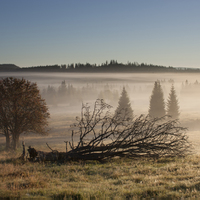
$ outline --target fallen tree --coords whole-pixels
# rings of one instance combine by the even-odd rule
[[[191,145],[186,134],[186,128],[180,126],[179,120],[171,120],[167,116],[159,118],[152,118],[142,115],[136,118],[128,120],[124,114],[124,120],[116,114],[112,115],[110,111],[111,106],[107,104],[102,100],[96,100],[93,111],[90,110],[90,106],[87,104],[82,106],[81,112],[81,116],[76,118],[76,122],[71,126],[72,130],[71,141],[69,141],[70,150],[64,153],[62,152],[53,152],[57,154],[56,159],[61,158],[65,160],[97,160],[101,161],[116,157],[126,157],[130,158],[141,157],[157,158],[164,157],[168,157],[183,156],[189,153]],[[126,110],[122,111],[126,113]]]

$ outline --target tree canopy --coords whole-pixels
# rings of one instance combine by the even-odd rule
[[[11,145],[11,137],[12,139],[12,148],[16,150],[19,140],[20,134],[24,133],[33,132],[41,134],[47,134],[47,128],[49,115],[48,108],[46,104],[44,99],[42,99],[38,88],[36,83],[32,83],[29,81],[24,79],[20,79],[9,77],[1,80],[0,81],[0,129],[2,133],[6,136],[6,148],[8,149]]]

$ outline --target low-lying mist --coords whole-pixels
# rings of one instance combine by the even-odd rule
[[[45,141],[42,143],[41,136],[25,136],[28,144],[34,145],[46,143],[47,139],[50,144],[62,144],[60,147],[64,148],[64,141],[70,139],[70,124],[75,120],[75,116],[79,116],[80,114],[82,103],[89,103],[91,106],[91,110],[96,99],[101,98],[105,100],[105,102],[113,106],[113,111],[116,109],[121,92],[123,87],[125,87],[130,99],[131,105],[135,116],[139,116],[141,114],[148,114],[150,97],[154,86],[155,81],[159,80],[164,94],[165,102],[167,101],[171,86],[174,85],[180,108],[180,119],[181,125],[188,128],[188,133],[195,146],[196,151],[200,151],[197,146],[200,146],[199,134],[200,126],[200,75],[192,73],[187,74],[185,73],[137,73],[74,73],[22,73],[4,72],[0,74],[1,78],[9,77],[24,78],[29,80],[32,82],[36,82],[41,92],[42,97],[45,98],[50,110],[51,118],[49,122],[50,129],[50,133],[48,137],[42,137]]]

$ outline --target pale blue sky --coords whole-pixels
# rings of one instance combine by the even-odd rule
[[[99,64],[112,59],[125,63],[130,62],[135,62],[177,67],[200,67],[200,0],[0,0],[0,64],[7,63],[12,63],[22,67],[42,65],[81,63],[95,63]]]

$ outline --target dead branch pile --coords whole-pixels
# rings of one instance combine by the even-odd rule
[[[69,158],[87,160],[104,160],[116,157],[127,157],[131,158],[138,157],[150,157],[157,158],[165,156],[173,157],[176,156],[183,156],[189,152],[190,144],[186,135],[186,128],[181,127],[177,120],[169,120],[167,116],[160,118],[151,118],[142,115],[130,121],[124,120],[118,117],[118,115],[112,116],[109,111],[111,107],[102,100],[96,100],[93,112],[90,112],[90,107],[87,105],[82,105],[81,118],[76,118],[77,122],[73,125],[72,136],[72,141],[69,142],[71,149],[68,153]],[[79,136],[79,141],[75,146],[74,141],[74,137]]]
[[[157,118],[152,118],[142,115],[132,120],[127,120],[126,115],[124,115],[124,120],[116,114],[113,116],[110,112],[111,106],[107,104],[102,100],[97,100],[94,105],[94,109],[91,113],[90,108],[87,104],[82,106],[80,118],[76,117],[76,122],[72,126],[72,132],[71,141],[65,144],[69,143],[71,150],[64,153],[60,153],[50,148],[52,152],[44,156],[44,160],[49,160],[53,161],[58,160],[97,160],[101,161],[116,157],[127,157],[131,158],[140,157],[158,158],[163,157],[168,157],[183,156],[190,152],[190,143],[188,142],[188,138],[186,134],[186,128],[181,127],[177,120],[171,120],[167,117]],[[36,156],[38,157],[39,153],[38,151]]]

